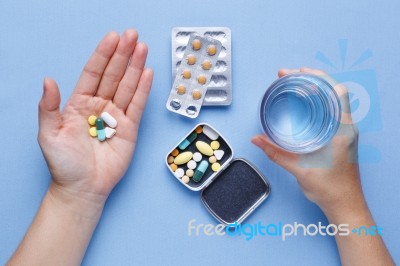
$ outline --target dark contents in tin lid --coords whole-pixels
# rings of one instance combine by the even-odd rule
[[[205,204],[218,216],[227,223],[234,223],[260,199],[269,192],[269,188],[262,178],[252,167],[242,160],[235,160],[202,192],[202,197]]]

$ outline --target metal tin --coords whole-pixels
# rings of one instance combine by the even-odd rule
[[[230,150],[230,155],[226,161],[222,164],[221,165],[221,169],[217,172],[216,172],[211,175],[207,176],[206,180],[198,186],[192,186],[188,184],[185,184],[180,178],[176,177],[180,183],[187,187],[189,189],[193,191],[197,191],[201,190],[205,187],[211,182],[212,182],[219,172],[221,172],[228,164],[232,159],[233,154],[233,150],[229,143],[223,137],[217,130],[210,125],[206,123],[199,123],[191,130],[190,130],[188,134],[184,136],[174,148],[167,153],[165,160],[167,166],[171,173],[175,176],[174,173],[169,166],[167,159],[174,149],[177,149],[179,144],[184,140],[199,126],[207,126],[214,130],[221,138],[227,145],[227,146]]]
[[[255,167],[245,159],[241,158],[233,159],[233,149],[223,136],[214,128],[210,125],[206,123],[199,123],[191,130],[189,132],[185,137],[181,139],[175,147],[168,152],[165,158],[166,165],[172,174],[176,177],[179,182],[189,189],[193,191],[201,191],[200,197],[204,205],[211,214],[221,223],[226,225],[230,224],[213,211],[204,199],[203,195],[205,190],[209,187],[213,185],[213,181],[215,181],[219,176],[223,174],[226,169],[234,162],[240,161],[246,164],[251,167],[251,169],[255,171],[267,188],[267,191],[251,206],[244,212],[241,215],[235,222],[240,223],[246,219],[265,199],[269,196],[271,189],[270,185],[263,174]],[[220,170],[207,177],[207,178],[202,184],[197,187],[190,186],[189,184],[185,184],[181,179],[175,176],[167,161],[169,156],[173,150],[178,148],[179,143],[186,139],[198,126],[208,126],[218,134],[221,139],[226,145],[230,150],[230,154],[228,158],[221,166]]]
[[[221,106],[230,105],[232,102],[232,84],[231,51],[231,30],[226,27],[174,27],[171,32],[171,44],[172,66],[172,78],[174,80],[181,62],[188,41],[191,34],[196,34],[202,36],[207,36],[219,40],[222,44],[222,51],[219,55],[216,67],[203,102],[203,106]]]

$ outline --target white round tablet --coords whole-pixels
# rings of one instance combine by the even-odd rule
[[[197,163],[193,160],[190,160],[187,164],[187,166],[188,168],[193,170],[194,169],[197,167]]]
[[[174,173],[175,176],[179,178],[183,177],[184,175],[184,170],[182,168],[178,168]]]
[[[202,157],[201,153],[197,152],[193,154],[193,160],[196,162],[200,162],[202,159]]]

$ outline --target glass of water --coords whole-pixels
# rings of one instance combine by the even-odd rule
[[[329,142],[335,134],[340,124],[341,110],[339,99],[333,87],[326,81],[322,78],[315,75],[300,73],[285,76],[275,81],[267,90],[261,102],[260,113],[261,124],[264,131],[273,142],[284,149],[291,152],[298,153],[309,153],[321,148]]]

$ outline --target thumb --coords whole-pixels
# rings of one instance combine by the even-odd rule
[[[43,88],[43,94],[39,104],[39,135],[44,134],[46,135],[51,134],[55,134],[59,128],[61,124],[61,118],[59,106],[61,101],[60,94],[58,87],[56,83],[53,79],[49,78],[45,78]]]
[[[298,159],[298,155],[293,153],[288,152],[279,147],[274,144],[268,139],[266,135],[257,135],[252,138],[251,142],[257,146],[265,152],[269,159],[281,166],[290,172],[295,175],[296,171],[298,168],[297,163]]]

